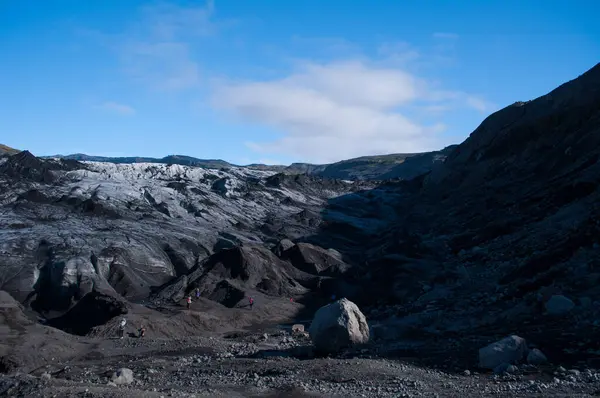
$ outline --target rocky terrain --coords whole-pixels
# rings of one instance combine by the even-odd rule
[[[1,314],[0,391],[13,396],[363,396],[367,397],[430,396],[592,396],[600,394],[598,329],[600,325],[600,252],[598,208],[600,117],[600,68],[599,64],[580,77],[533,101],[516,103],[487,117],[463,144],[445,149],[446,154],[417,177],[378,183],[341,180],[238,167],[215,169],[172,164],[84,162],[72,159],[40,159],[25,151],[0,159],[0,226]],[[121,317],[128,319],[126,338],[116,338]],[[137,338],[137,329],[143,325],[147,336]],[[185,305],[187,295],[193,296],[189,310]]]

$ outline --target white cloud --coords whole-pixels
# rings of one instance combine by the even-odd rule
[[[246,145],[257,152],[271,154],[284,154],[314,162],[328,162],[361,155],[401,152],[417,152],[436,149],[443,145],[436,134],[444,130],[443,124],[419,125],[397,110],[417,100],[426,100],[430,94],[425,82],[401,70],[373,67],[357,61],[324,64],[304,64],[299,72],[283,79],[264,82],[231,82],[218,85],[213,95],[213,104],[216,108],[231,111],[245,121],[268,125],[286,133],[283,137],[273,141],[261,143],[250,142]]]
[[[117,113],[123,115],[132,115],[136,113],[135,109],[131,106],[111,101],[107,101],[94,107],[96,109],[113,112],[113,113]]]

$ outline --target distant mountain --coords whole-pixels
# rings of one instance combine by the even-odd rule
[[[317,166],[313,165],[300,164],[300,166],[293,165],[289,166],[292,169],[306,167],[306,173],[323,177],[330,178],[352,180],[383,180],[396,178],[407,179],[413,178],[431,170],[434,164],[443,162],[446,158],[457,146],[453,145],[438,151],[413,154],[395,154],[375,156],[366,156],[342,161],[326,165]]]
[[[0,157],[13,155],[20,152],[20,151],[2,144],[0,144]]]
[[[70,155],[58,155],[42,157],[43,158],[57,158],[81,161],[85,161],[104,162],[118,164],[147,163],[175,164],[200,167],[214,169],[227,168],[235,166],[223,160],[203,159],[198,159],[193,157],[182,155],[170,155],[162,158],[142,157],[114,157],[94,156],[83,154],[72,154]]]
[[[227,169],[233,167],[244,167],[257,170],[270,171],[288,174],[305,174],[327,178],[351,180],[381,180],[398,178],[409,179],[430,171],[434,164],[443,162],[446,156],[457,146],[453,145],[439,151],[411,154],[396,154],[372,156],[365,156],[328,164],[293,163],[288,166],[280,165],[251,164],[244,166],[239,166],[219,159],[202,159],[181,155],[172,155],[162,158],[140,157],[114,157],[92,156],[84,154],[60,155],[51,156],[48,158],[58,158],[82,161],[106,162],[115,164],[146,163],[175,164],[213,169]]]

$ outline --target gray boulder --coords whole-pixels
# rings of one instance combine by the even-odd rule
[[[325,353],[336,353],[343,349],[354,345],[368,343],[370,336],[369,327],[366,319],[364,315],[354,303],[344,298],[328,305],[321,307],[316,313],[309,329],[309,334],[316,350]]]
[[[479,352],[479,367],[487,369],[494,369],[503,364],[511,364],[522,361],[528,351],[525,339],[515,335],[512,335],[505,338],[480,349]]]
[[[114,384],[119,385],[131,384],[132,383],[134,379],[132,370],[127,368],[121,368],[114,372],[111,378],[111,380]]]

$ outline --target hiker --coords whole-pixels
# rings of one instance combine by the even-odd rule
[[[249,304],[251,310],[253,307],[254,299],[251,297],[249,297]]]
[[[146,330],[142,324],[141,326],[138,330],[138,337],[141,338],[145,336],[145,332]]]
[[[196,299],[199,299],[200,297],[200,290],[201,289],[197,288],[195,290],[195,295]]]
[[[122,319],[119,325],[120,334],[120,338],[123,339],[125,334],[125,330],[126,324],[127,322],[125,318],[122,318]]]
[[[192,301],[191,296],[188,296],[186,302],[187,300],[187,308],[189,311]]]

